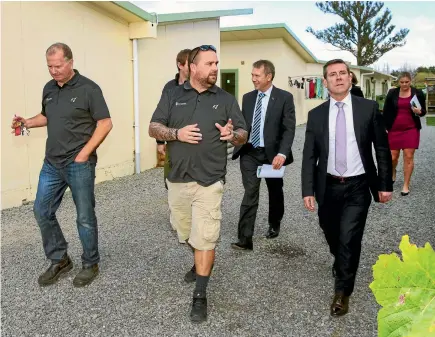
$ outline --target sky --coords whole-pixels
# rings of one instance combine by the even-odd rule
[[[319,60],[326,60],[334,58],[341,58],[356,65],[356,59],[351,53],[339,50],[332,45],[323,43],[311,34],[306,32],[306,28],[310,26],[315,30],[322,30],[335,24],[340,18],[335,15],[322,13],[316,6],[314,1],[209,1],[204,0],[198,1],[186,1],[161,0],[157,1],[133,1],[134,4],[149,12],[154,12],[158,14],[213,10],[253,8],[253,14],[249,15],[226,17],[221,17],[221,27],[252,25],[272,23],[285,23]],[[373,66],[381,70],[388,64],[391,70],[402,68],[405,64],[409,67],[428,66],[435,65],[435,1],[384,1],[384,8],[389,8],[393,14],[391,24],[396,26],[394,32],[407,27],[410,31],[406,39],[406,45],[392,50],[379,59]]]

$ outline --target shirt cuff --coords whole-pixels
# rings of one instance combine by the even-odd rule
[[[279,153],[278,154],[278,155],[284,157],[282,158],[286,159],[286,155]]]

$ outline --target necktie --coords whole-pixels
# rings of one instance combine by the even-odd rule
[[[335,168],[338,173],[342,176],[347,170],[347,150],[346,127],[346,122],[345,113],[343,108],[344,102],[336,102],[336,106],[338,107],[338,112],[336,120],[335,148]]]
[[[260,144],[260,130],[261,122],[262,102],[262,98],[266,95],[263,93],[259,93],[256,108],[254,113],[254,117],[252,127],[252,135],[251,142],[253,147],[255,148],[259,146]]]

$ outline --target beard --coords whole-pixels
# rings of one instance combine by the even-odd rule
[[[203,78],[199,79],[199,82],[202,86],[207,87],[211,87],[216,84],[217,80],[217,73],[211,73],[205,78]]]

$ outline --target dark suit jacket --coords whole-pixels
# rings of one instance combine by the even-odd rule
[[[273,86],[267,107],[263,133],[265,151],[270,164],[278,153],[284,154],[286,157],[285,166],[293,162],[293,157],[291,149],[295,134],[295,126],[296,122],[293,95],[288,92]],[[242,103],[242,112],[249,130],[248,139],[249,140],[253,119],[254,112],[258,91],[254,90],[244,95]],[[245,153],[249,145],[245,144],[241,146],[235,147],[232,158],[234,160]]]
[[[389,91],[385,100],[383,112],[386,128],[389,131],[392,127],[394,122],[397,116],[398,110],[398,103],[400,88],[393,88],[389,90]],[[417,129],[421,129],[421,124],[420,117],[423,117],[426,113],[426,109],[425,94],[419,89],[411,87],[411,99],[415,94],[419,102],[422,107],[422,114],[418,116],[414,114],[410,105],[409,112],[412,116],[415,123]]]
[[[350,91],[351,94],[357,96],[365,98],[364,97],[363,93],[360,87],[355,85],[352,85],[352,87]]]
[[[379,202],[378,191],[392,191],[392,160],[386,131],[382,115],[380,114],[378,105],[375,101],[362,98],[355,96],[351,96],[352,102],[353,118],[355,134],[364,169],[368,178],[371,192],[375,201]],[[329,153],[329,115],[330,99],[309,112],[303,153],[302,170],[302,193],[303,197],[310,196],[315,196],[317,201],[320,205],[323,203],[326,185],[328,157]],[[374,146],[378,166],[376,169],[372,153],[372,143]]]

